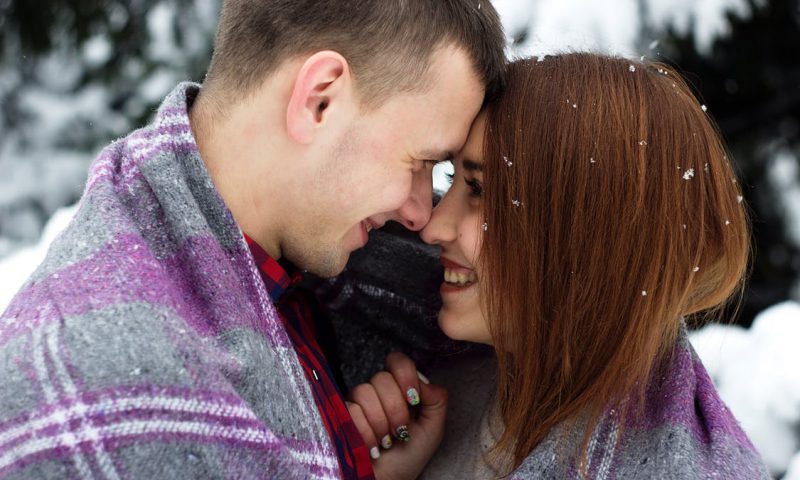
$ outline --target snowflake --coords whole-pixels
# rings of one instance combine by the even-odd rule
[[[685,180],[689,180],[695,176],[695,172],[693,168],[689,168],[689,169],[685,171],[682,178]]]

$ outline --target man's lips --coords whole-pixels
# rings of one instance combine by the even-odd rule
[[[363,234],[362,242],[362,246],[368,242],[368,236],[370,231],[381,228],[383,225],[376,222],[368,218],[363,220],[360,224]]]
[[[379,229],[383,227],[383,223],[379,223],[367,218],[365,221],[367,225],[367,231],[375,230]]]

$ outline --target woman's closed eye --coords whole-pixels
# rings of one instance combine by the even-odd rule
[[[470,196],[475,197],[482,197],[483,188],[481,184],[477,179],[464,177],[465,183],[469,188],[470,192]],[[446,173],[445,175],[449,184],[453,185],[455,174],[451,173]]]
[[[483,188],[480,182],[476,178],[469,179],[465,177],[465,181],[467,185],[470,189],[470,196],[475,197],[482,197]]]

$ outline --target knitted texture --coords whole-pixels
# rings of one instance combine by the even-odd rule
[[[0,478],[338,478],[340,469],[295,353],[262,282],[238,226],[215,189],[200,156],[189,124],[188,109],[200,87],[184,82],[166,98],[152,124],[108,146],[95,160],[75,219],[52,245],[49,253],[0,318]]]

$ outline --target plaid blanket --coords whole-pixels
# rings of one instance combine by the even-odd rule
[[[200,87],[184,82],[166,98],[152,124],[108,146],[95,160],[75,219],[53,244],[44,262],[21,289],[0,318],[0,478],[338,478],[340,469],[300,366],[233,217],[216,192],[198,152],[188,120],[188,109]]]

